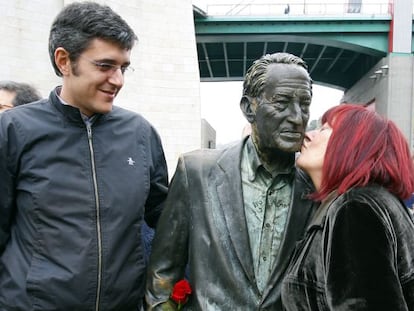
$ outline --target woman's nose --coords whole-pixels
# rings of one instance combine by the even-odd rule
[[[312,131],[307,131],[305,134],[305,141],[312,141],[315,136],[317,131],[315,130],[310,130]]]

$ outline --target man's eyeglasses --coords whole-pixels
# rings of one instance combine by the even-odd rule
[[[131,73],[134,72],[134,68],[128,65],[117,65],[109,63],[96,61],[88,58],[84,56],[80,56],[90,62],[92,64],[96,67],[102,72],[109,72],[114,73],[119,69],[122,71],[120,72],[124,75],[126,71],[127,72]]]

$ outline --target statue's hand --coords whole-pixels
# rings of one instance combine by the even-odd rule
[[[158,306],[157,310],[166,311],[175,311],[177,310],[177,306],[173,301],[169,300],[163,303]]]

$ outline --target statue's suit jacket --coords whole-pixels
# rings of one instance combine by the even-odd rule
[[[290,257],[297,241],[301,239],[307,222],[315,207],[313,202],[306,199],[306,195],[313,190],[311,183],[304,173],[297,168],[296,172],[293,197],[283,238],[275,264],[263,294],[257,288],[244,209],[240,168],[244,141],[221,150],[213,150],[209,149],[191,152],[180,157],[175,174],[172,180],[164,211],[157,226],[148,273],[146,299],[151,309],[158,309],[159,304],[167,300],[176,281],[183,278],[186,267],[193,292],[183,310],[282,310],[280,299],[281,282]]]

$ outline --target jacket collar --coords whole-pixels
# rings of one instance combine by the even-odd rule
[[[263,295],[264,305],[266,305],[266,301],[272,297],[272,292],[276,291],[280,293],[280,288],[282,280],[285,271],[288,266],[291,255],[298,241],[303,238],[307,224],[319,204],[307,198],[307,194],[314,192],[313,184],[310,181],[309,177],[302,171],[298,168],[296,168],[292,199],[288,215],[287,223],[281,244],[279,250],[278,256],[269,279],[267,287]]]
[[[244,206],[242,193],[241,174],[240,168],[243,146],[248,138],[247,138],[225,150],[217,162],[219,171],[215,174],[217,191],[223,213],[231,241],[232,246],[246,275],[252,284],[256,284],[253,266],[253,261],[249,244],[250,244],[248,234],[246,219],[243,206]],[[230,197],[229,193],[233,194]]]
[[[338,198],[338,195],[336,191],[333,191],[326,197],[317,209],[314,214],[311,221],[309,223],[307,230],[309,230],[314,227],[323,228],[328,210],[330,205]]]
[[[55,107],[60,113],[68,122],[76,124],[80,126],[84,126],[85,124],[80,111],[78,108],[70,105],[64,104],[61,100],[58,95],[59,95],[61,90],[61,86],[59,86],[52,90],[49,96],[50,101],[53,107]],[[96,117],[94,118],[94,122],[99,121],[97,120],[105,116],[101,114],[96,114]]]

